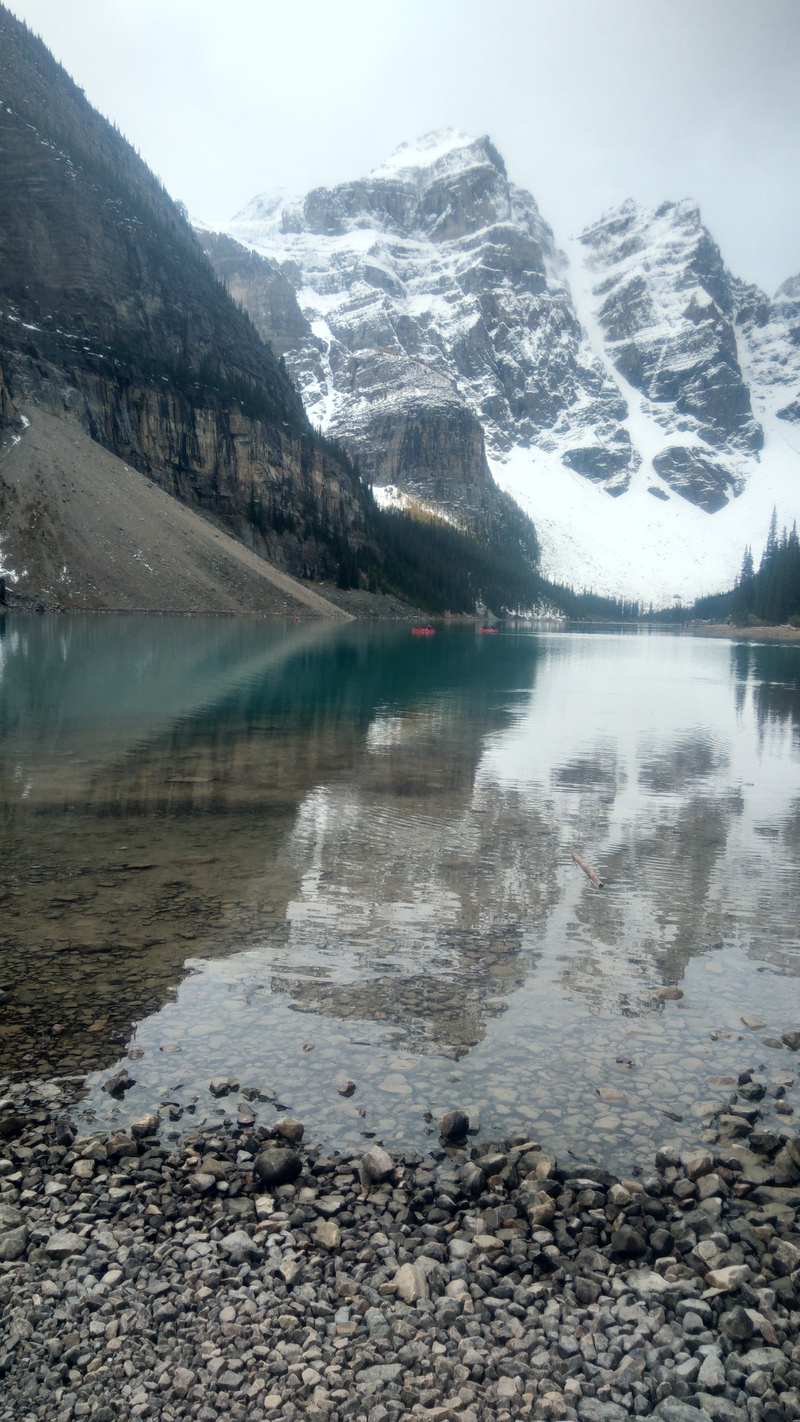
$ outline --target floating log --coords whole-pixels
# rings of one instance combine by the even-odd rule
[[[594,886],[599,890],[603,887],[601,879],[579,854],[572,852],[572,858],[584,872]]]

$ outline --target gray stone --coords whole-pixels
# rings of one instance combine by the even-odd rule
[[[357,1374],[356,1383],[360,1389],[369,1389],[394,1382],[403,1372],[403,1365],[398,1363],[372,1365],[365,1368]]]
[[[238,1230],[224,1237],[219,1246],[221,1252],[228,1256],[232,1263],[236,1265],[261,1258],[261,1251],[252,1238],[243,1230]]]
[[[196,1380],[196,1374],[187,1368],[178,1366],[175,1370],[172,1376],[172,1386],[173,1390],[178,1396],[185,1397],[194,1385]]]
[[[113,1076],[109,1078],[103,1083],[102,1090],[116,1099],[122,1099],[125,1093],[135,1085],[135,1079],[131,1077],[127,1070],[123,1068]]]
[[[505,1376],[501,1376],[498,1380],[496,1387],[496,1394],[499,1401],[504,1401],[511,1402],[516,1400],[520,1395],[522,1388],[521,1379],[517,1376],[511,1377]]]
[[[643,1235],[632,1226],[623,1223],[611,1235],[611,1247],[615,1253],[628,1257],[640,1257],[647,1253],[647,1244]]]
[[[740,1304],[720,1315],[719,1324],[720,1331],[726,1336],[734,1341],[745,1341],[752,1337],[755,1331],[755,1325],[745,1309]]]
[[[189,1178],[188,1182],[194,1191],[202,1195],[208,1194],[214,1191],[216,1187],[216,1176],[202,1171],[193,1173]]]
[[[706,1150],[691,1152],[683,1161],[686,1178],[694,1182],[704,1175],[709,1174],[714,1170],[715,1159],[712,1153]]]
[[[577,1411],[580,1422],[628,1422],[628,1412],[616,1403],[609,1401],[603,1401],[595,1397],[585,1397],[578,1400]]]
[[[600,1285],[596,1282],[584,1277],[578,1277],[575,1281],[575,1291],[577,1300],[581,1305],[586,1306],[590,1305],[596,1302],[601,1292]]]
[[[775,1347],[768,1347],[758,1346],[749,1350],[746,1354],[742,1355],[739,1360],[744,1371],[750,1373],[757,1371],[772,1372],[777,1365],[784,1363],[785,1359],[784,1355],[780,1349]]]
[[[459,1179],[463,1192],[468,1195],[480,1195],[484,1190],[486,1178],[482,1169],[475,1162],[467,1162],[460,1172]]]
[[[50,1235],[45,1246],[46,1252],[53,1259],[65,1259],[77,1254],[81,1254],[86,1250],[88,1241],[77,1234],[67,1230],[59,1230]]]
[[[773,1269],[777,1275],[784,1276],[792,1273],[800,1267],[800,1247],[787,1240],[781,1239],[772,1248]]]
[[[724,1365],[720,1358],[713,1353],[709,1353],[702,1361],[697,1378],[697,1386],[704,1391],[714,1393],[722,1391],[726,1384],[726,1377]]]
[[[341,1229],[334,1219],[323,1219],[316,1222],[314,1233],[314,1240],[329,1252],[339,1248],[341,1241]]]
[[[745,1409],[736,1406],[726,1397],[698,1391],[695,1396],[699,1406],[711,1416],[713,1422],[747,1422],[747,1413]]]
[[[376,1183],[380,1183],[389,1178],[395,1168],[395,1164],[391,1156],[380,1146],[374,1146],[362,1156],[361,1166],[367,1180]]]
[[[0,1233],[9,1230],[18,1228],[25,1222],[23,1214],[17,1207],[10,1203],[4,1202],[0,1202]]]
[[[23,1224],[16,1228],[5,1231],[0,1235],[0,1262],[12,1262],[22,1257],[25,1253],[29,1237],[27,1225]]]
[[[131,1133],[135,1139],[155,1134],[158,1132],[160,1125],[160,1117],[153,1113],[145,1113],[131,1124]]]
[[[705,1282],[708,1288],[718,1289],[722,1291],[732,1291],[738,1288],[751,1277],[751,1269],[746,1265],[733,1265],[708,1271]]]
[[[709,1414],[701,1409],[695,1408],[683,1401],[675,1397],[663,1398],[653,1410],[653,1417],[660,1419],[660,1422],[710,1422]]]

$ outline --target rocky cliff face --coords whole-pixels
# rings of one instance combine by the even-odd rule
[[[184,215],[125,141],[99,116],[43,46],[0,5],[0,404],[0,419],[13,423],[21,399],[41,400],[51,411],[68,406],[97,440],[174,493],[220,517],[235,531],[297,571],[330,572],[336,567],[332,547],[364,538],[364,492],[357,478],[316,442],[297,394],[284,368],[215,276]]]
[[[666,203],[653,212],[627,202],[559,249],[532,196],[509,180],[502,159],[490,141],[447,130],[403,147],[365,179],[296,197],[261,195],[231,222],[228,233],[240,246],[219,251],[219,236],[199,234],[215,265],[266,335],[276,328],[268,309],[280,279],[295,292],[291,319],[279,318],[285,358],[313,421],[348,444],[375,486],[400,486],[460,517],[488,484],[481,439],[493,479],[532,515],[542,536],[545,568],[554,576],[606,592],[668,601],[729,585],[739,568],[743,546],[765,535],[773,504],[788,521],[797,513],[800,452],[788,434],[800,410],[798,283],[786,283],[773,302],[732,276],[693,203]]]
[[[310,330],[285,356],[312,419],[353,447],[376,485],[401,483],[437,500],[436,483],[447,485],[451,511],[459,511],[458,491],[488,484],[480,431],[493,455],[559,430],[567,457],[589,477],[622,485],[635,461],[627,434],[618,424],[626,405],[587,346],[571,302],[562,259],[532,197],[508,181],[503,162],[490,140],[449,133],[403,149],[365,180],[311,193],[298,201],[259,197],[231,224],[231,235],[267,258],[257,288],[265,297],[277,267],[294,286]],[[234,291],[241,291],[248,265],[243,253],[234,273],[223,268],[213,240],[200,233],[207,251]],[[257,324],[259,299],[251,287],[246,303]]]
[[[621,378],[643,397],[641,410],[675,439],[652,458],[654,470],[674,491],[711,513],[743,490],[744,475],[737,470],[736,455],[753,454],[763,446],[763,430],[753,417],[749,391],[740,366],[735,329],[736,301],[734,283],[713,240],[702,225],[697,207],[689,203],[665,203],[653,213],[628,202],[581,235],[596,304],[594,314],[609,359]]]
[[[794,425],[800,425],[800,274],[784,282],[770,302],[757,288],[738,284],[736,326],[743,338],[743,349],[755,405],[758,410]]]

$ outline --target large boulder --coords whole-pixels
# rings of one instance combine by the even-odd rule
[[[254,1171],[259,1180],[268,1187],[273,1187],[294,1182],[302,1171],[302,1159],[292,1150],[281,1148],[268,1148],[257,1156],[254,1163]]]

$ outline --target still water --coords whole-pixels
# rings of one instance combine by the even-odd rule
[[[780,1046],[780,1033],[800,1025],[798,890],[800,851],[800,646],[740,644],[659,633],[509,633],[488,637],[460,627],[417,640],[406,626],[282,626],[246,621],[71,617],[0,621],[0,1075],[89,1074],[83,1113],[103,1127],[159,1108],[167,1134],[237,1113],[243,1097],[212,1098],[207,1083],[220,1075],[260,1090],[250,1108],[267,1124],[285,1109],[305,1120],[310,1136],[349,1151],[371,1139],[424,1146],[443,1108],[466,1106],[486,1139],[518,1133],[620,1166],[645,1163],[663,1140],[699,1141],[745,1065],[790,1082],[795,1056]],[[124,1064],[137,1083],[118,1103],[100,1085]],[[576,850],[601,874],[598,893],[570,857]]]

